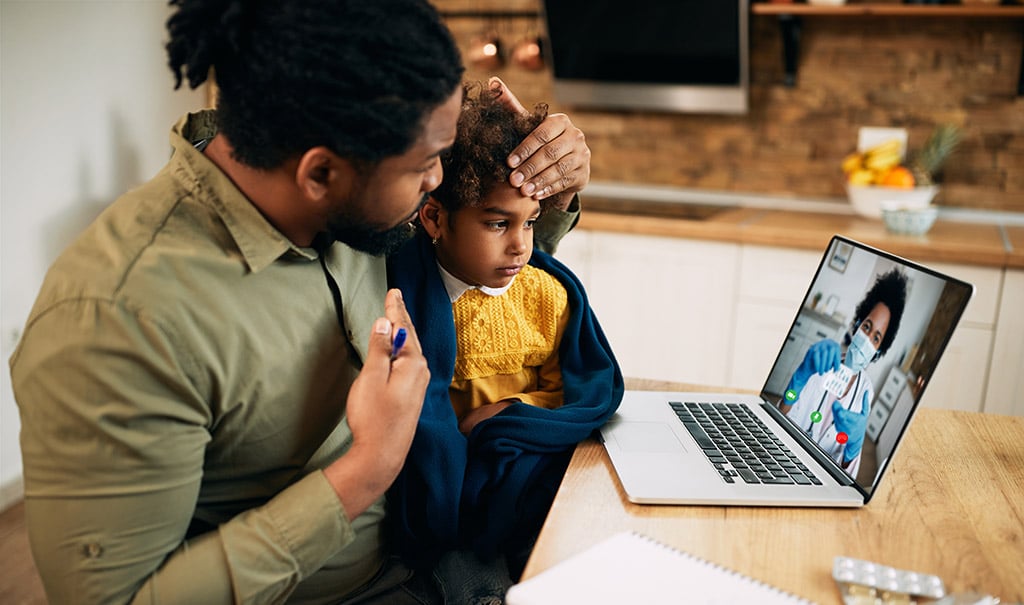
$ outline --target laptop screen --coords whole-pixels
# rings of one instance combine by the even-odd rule
[[[762,397],[777,406],[787,420],[812,441],[870,495],[892,455],[974,290],[970,284],[837,235],[832,241],[818,269],[762,391]]]

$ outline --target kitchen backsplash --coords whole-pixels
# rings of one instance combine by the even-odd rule
[[[583,110],[562,106],[553,98],[550,71],[529,71],[510,59],[515,43],[544,33],[539,0],[436,0],[466,57],[478,37],[493,30],[503,44],[504,66],[482,70],[467,61],[467,79],[484,80],[493,73],[505,80],[524,103],[548,102],[552,112],[565,111],[586,134],[592,153],[592,180],[619,182],[844,201],[843,157],[855,148],[859,126],[906,127],[911,148],[922,145],[936,124],[950,122],[962,126],[963,142],[944,170],[938,204],[1024,213],[1024,97],[1017,96],[1024,37],[1022,18],[846,17],[803,17],[797,84],[790,89],[783,85],[782,40],[777,16],[751,15],[751,85],[749,114],[738,116]]]

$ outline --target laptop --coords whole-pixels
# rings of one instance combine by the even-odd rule
[[[839,235],[832,237],[759,395],[734,393],[626,391],[616,414],[599,432],[628,500],[648,504],[835,507],[857,507],[867,504],[877,488],[974,290],[971,284]]]

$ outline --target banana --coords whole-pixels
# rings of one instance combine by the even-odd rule
[[[873,183],[875,179],[875,172],[867,169],[857,169],[850,173],[848,177],[848,183],[855,185],[869,185]]]
[[[849,174],[862,167],[863,159],[863,154],[857,152],[853,152],[845,157],[842,162],[842,169],[844,173]]]
[[[899,151],[887,151],[883,153],[872,153],[864,160],[864,166],[869,169],[881,172],[886,171],[900,164],[902,159]]]
[[[865,156],[880,155],[887,155],[893,153],[899,154],[901,150],[901,143],[899,139],[892,139],[874,146],[865,151]]]

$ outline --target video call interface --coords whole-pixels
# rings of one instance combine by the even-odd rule
[[[864,489],[871,493],[910,417],[970,296],[971,286],[844,240],[834,239],[802,304],[761,394]]]

